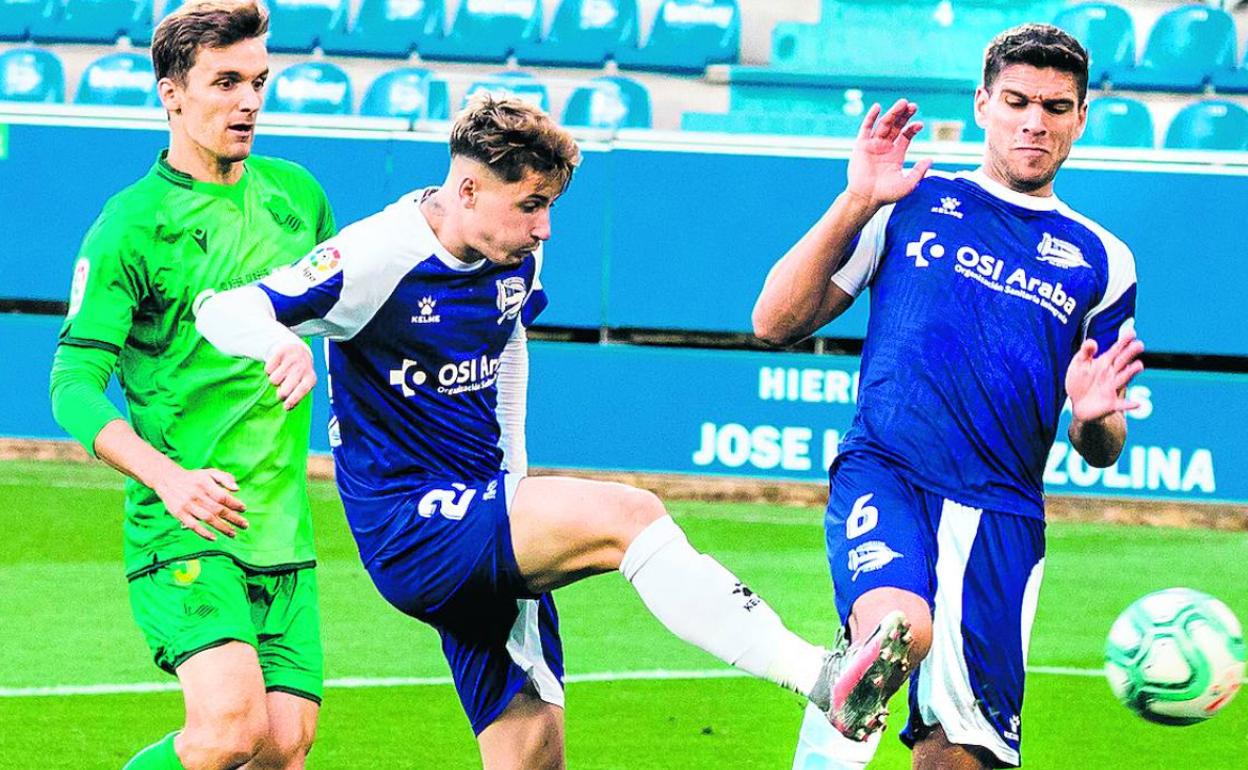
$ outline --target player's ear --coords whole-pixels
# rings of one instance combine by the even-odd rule
[[[1076,141],[1081,138],[1086,128],[1087,117],[1088,113],[1088,102],[1085,97],[1079,104],[1077,108],[1078,112],[1078,122],[1073,141]]]
[[[165,110],[170,113],[181,113],[181,90],[175,82],[170,78],[166,77],[157,82],[158,95]]]
[[[990,94],[983,86],[979,86],[976,90],[974,98],[974,114],[976,125],[982,129],[986,129],[987,125],[987,110]]]
[[[462,178],[459,185],[457,192],[461,205],[467,209],[471,209],[475,208],[476,200],[480,187],[478,181],[473,177],[469,175]]]

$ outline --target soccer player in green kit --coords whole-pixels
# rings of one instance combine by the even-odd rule
[[[269,67],[265,41],[269,15],[255,0],[193,0],[162,21],[153,36],[152,53],[160,96],[170,123],[170,142],[147,175],[112,198],[85,237],[75,268],[68,313],[50,378],[54,414],[62,426],[93,454],[127,475],[124,534],[125,569],[133,612],[159,667],[178,676],[185,697],[185,727],[137,753],[124,770],[235,768],[302,768],[314,735],[322,686],[322,653],[310,513],[305,490],[310,407],[271,390],[269,375],[281,377],[282,359],[265,364],[222,356],[196,332],[194,315],[200,303],[215,292],[247,284],[297,260],[335,232],[326,194],[307,171],[289,162],[249,155]],[[128,423],[104,397],[105,386],[116,368],[130,409]]]

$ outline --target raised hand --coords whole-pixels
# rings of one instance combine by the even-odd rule
[[[187,470],[175,465],[152,486],[170,514],[188,528],[207,540],[216,540],[216,535],[209,527],[229,537],[236,537],[236,528],[246,529],[250,523],[241,515],[246,506],[230,493],[240,489],[232,474],[217,469]]]
[[[1065,378],[1066,391],[1071,401],[1074,419],[1083,422],[1098,420],[1110,414],[1136,409],[1140,405],[1124,398],[1122,393],[1133,377],[1143,370],[1143,363],[1138,360],[1144,348],[1132,330],[1123,334],[1102,356],[1096,356],[1097,344],[1093,339],[1086,340],[1072,360]]]
[[[293,409],[306,394],[310,392],[316,382],[316,377],[311,352],[307,345],[299,342],[280,345],[270,356],[265,368],[271,383],[277,388],[277,397],[283,401],[285,410]]]
[[[923,126],[922,122],[909,122],[917,112],[917,105],[901,98],[882,117],[880,104],[873,104],[863,120],[849,161],[847,192],[860,197],[874,208],[896,202],[913,190],[931,166],[931,159],[921,160],[908,170],[903,169],[905,156],[911,142]]]

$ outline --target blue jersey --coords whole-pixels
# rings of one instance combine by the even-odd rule
[[[503,267],[485,260],[467,264],[452,255],[440,244],[419,207],[428,190],[408,194],[378,213],[347,227],[298,263],[263,280],[260,286],[272,302],[277,320],[302,336],[326,336],[332,413],[330,432],[338,484],[346,512],[366,564],[398,536],[392,521],[397,511],[412,502],[412,492],[435,480],[488,481],[502,470],[524,473],[524,390],[528,380],[524,328],[546,304],[539,278],[541,250],[514,267]],[[454,515],[456,501],[450,498],[434,508],[443,516]]]
[[[1095,338],[1102,353],[1134,322],[1136,283],[1133,255],[1119,239],[1056,199],[1019,194],[976,172],[951,175],[932,172],[904,199],[879,211],[859,236],[847,261],[832,280],[853,297],[870,286],[871,310],[862,358],[857,415],[840,448],[843,453],[872,452],[903,468],[915,483],[967,505],[1043,517],[1043,470],[1065,399],[1064,379],[1067,366],[1085,338]]]

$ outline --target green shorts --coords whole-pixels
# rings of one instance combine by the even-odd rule
[[[256,648],[267,691],[284,691],[320,703],[323,687],[323,655],[320,634],[319,603],[315,569],[307,568],[263,573],[244,568],[228,556],[211,556],[169,563],[129,581],[129,594],[133,614],[160,668],[174,675],[181,664],[197,653],[234,641],[242,641]]]

